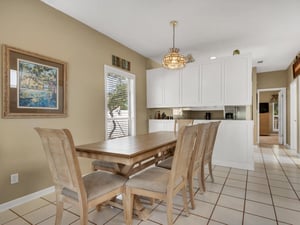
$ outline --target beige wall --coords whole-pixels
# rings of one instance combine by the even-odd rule
[[[257,89],[279,88],[287,87],[288,82],[287,75],[287,71],[285,70],[283,71],[275,71],[271,72],[259,73],[257,75]]]
[[[133,51],[63,14],[36,0],[0,0],[0,45],[5,44],[68,62],[68,89],[67,93],[68,107],[68,117],[57,119],[0,119],[0,185],[1,189],[0,204],[37,191],[52,186],[48,167],[39,137],[32,128],[37,127],[69,128],[73,134],[76,145],[104,139],[104,79],[103,74],[104,64],[111,65],[111,58],[112,54],[131,61],[132,73],[136,75],[136,97],[137,133],[147,133],[146,94],[146,79],[145,79],[147,59]],[[10,176],[14,173],[20,173],[20,183],[10,185]],[[83,171],[87,171],[90,167],[89,160],[83,159],[81,163]]]

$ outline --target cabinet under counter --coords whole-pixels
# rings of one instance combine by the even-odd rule
[[[220,124],[216,139],[213,155],[213,164],[216,165],[242,169],[254,170],[254,166],[253,153],[255,147],[253,143],[253,120],[221,120],[221,124]],[[153,132],[165,130],[166,131],[173,131],[174,127],[174,120],[154,120],[150,119],[149,122],[149,132]],[[194,124],[203,123],[207,123],[212,120],[194,120]]]

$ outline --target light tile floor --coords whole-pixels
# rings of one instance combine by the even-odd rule
[[[218,166],[214,166],[213,173],[216,181],[213,184],[206,173],[206,183],[207,191],[202,195],[195,186],[196,210],[190,210],[190,216],[186,217],[183,212],[181,196],[176,196],[174,200],[174,225],[222,225],[226,224],[233,225],[273,225],[300,224],[300,157],[293,152],[279,146],[262,145],[255,149],[254,157],[255,161],[255,171],[250,171]],[[55,196],[52,194],[0,213],[0,220],[1,224],[10,225],[26,225],[30,224],[47,225],[53,225],[55,218]],[[99,212],[94,209],[90,210],[89,215],[89,225],[115,225],[124,224],[123,215],[123,211],[119,209],[110,207],[105,207]],[[141,221],[135,218],[134,225],[150,225],[167,224],[166,219],[166,207],[164,202],[159,202],[152,206],[146,205],[151,211],[150,218],[146,221]],[[67,205],[65,208],[63,218],[63,225],[79,225],[79,215],[77,210]]]

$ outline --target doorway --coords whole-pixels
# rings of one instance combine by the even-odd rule
[[[277,145],[280,144],[285,145],[286,143],[286,96],[286,88],[276,88],[274,89],[259,89],[257,92],[257,103],[258,133],[257,131],[258,137],[258,143],[263,144]]]

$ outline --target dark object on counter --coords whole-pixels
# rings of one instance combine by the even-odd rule
[[[225,115],[225,119],[235,119],[233,117],[233,113],[226,113]]]
[[[161,118],[160,113],[160,111],[157,111],[155,114],[155,119],[160,119]]]
[[[206,112],[205,117],[206,120],[210,120],[211,118],[211,113],[210,112]]]
[[[165,113],[163,112],[161,116],[162,119],[166,119],[166,117],[167,117]]]

